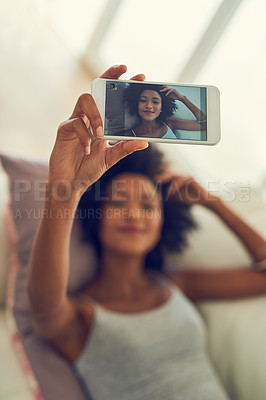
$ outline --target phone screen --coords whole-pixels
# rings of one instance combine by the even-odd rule
[[[158,84],[156,83],[121,82],[117,81],[106,81],[105,127],[104,130],[105,135],[114,136],[138,137],[174,139],[200,141],[207,141],[207,91],[206,87],[200,87]]]

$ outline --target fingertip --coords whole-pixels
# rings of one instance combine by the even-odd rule
[[[111,68],[115,70],[116,72],[119,71],[121,75],[122,74],[125,73],[127,70],[127,66],[124,64],[118,64],[111,67]]]
[[[123,69],[127,70],[127,66],[125,64],[121,64],[119,65],[118,66],[118,67]]]
[[[134,151],[135,149],[135,151],[142,150],[143,150],[149,147],[149,142],[142,140],[138,140],[140,141],[134,141],[135,147]]]
[[[144,74],[138,74],[134,76],[129,80],[144,81],[145,81],[146,77]]]
[[[119,64],[121,65],[114,65],[112,66],[99,77],[103,78],[112,79],[117,79],[123,74],[127,71],[127,66],[123,64]]]
[[[143,144],[144,148],[143,146],[144,149],[149,147],[149,142],[146,141],[145,140]]]

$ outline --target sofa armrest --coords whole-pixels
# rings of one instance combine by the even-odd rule
[[[32,400],[35,398],[29,381],[17,355],[12,340],[12,336],[10,326],[13,325],[12,316],[9,312],[0,309],[0,380],[0,399],[11,400]]]
[[[2,169],[0,164],[0,249],[1,247],[0,256],[0,307],[3,307],[5,303],[7,285],[8,271],[10,252],[10,243],[6,225],[6,214],[7,206],[9,199],[9,188],[8,177],[6,173]]]

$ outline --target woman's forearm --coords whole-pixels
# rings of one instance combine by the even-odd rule
[[[196,106],[185,96],[183,96],[182,101],[185,106],[193,113],[197,120],[202,122],[206,122],[206,114],[202,111]]]
[[[186,96],[183,96],[177,100],[181,102],[192,112],[196,119],[196,120],[191,119],[173,118],[168,120],[167,122],[169,126],[173,129],[177,129],[191,131],[197,131],[206,130],[207,128],[207,119],[206,114],[202,111],[189,100]]]
[[[248,224],[239,216],[225,204],[222,200],[218,199],[209,203],[208,208],[215,212],[223,221],[236,235],[240,240],[246,248],[254,260],[258,262],[262,260],[266,259],[266,240],[255,230]]]
[[[27,280],[28,292],[32,309],[35,313],[42,314],[47,314],[55,312],[61,305],[66,295],[69,270],[69,252],[70,240],[74,216],[78,202],[78,200],[73,196],[66,201],[60,201],[60,199],[56,199],[51,194],[50,188],[48,188],[48,199],[45,203],[43,209],[42,218],[34,242],[28,267],[27,276]]]

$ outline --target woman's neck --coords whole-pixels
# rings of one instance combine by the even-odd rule
[[[140,132],[144,132],[150,134],[154,133],[155,132],[160,128],[161,128],[161,123],[156,120],[150,121],[146,121],[142,119],[140,122],[140,123],[137,128],[138,128]]]
[[[129,298],[133,296],[136,291],[145,289],[149,284],[149,280],[144,271],[144,261],[143,257],[126,255],[124,256],[114,254],[110,254],[110,252],[104,252],[102,258],[100,272],[96,280],[97,286],[99,285],[104,291],[108,290],[109,295],[116,298],[121,297]]]
[[[160,121],[155,120],[153,121],[148,121],[142,120],[139,124],[134,130],[137,136],[148,137],[161,137],[165,134],[164,129],[165,131],[164,123]]]

